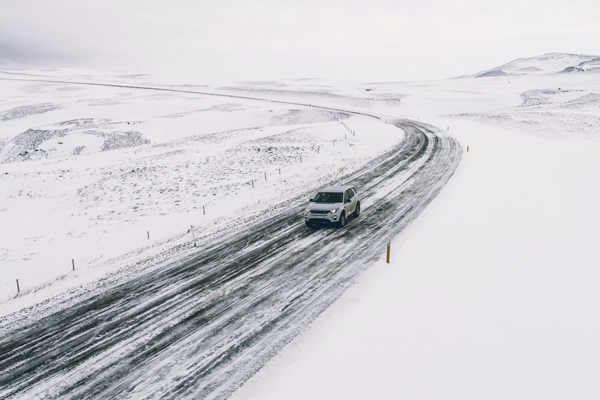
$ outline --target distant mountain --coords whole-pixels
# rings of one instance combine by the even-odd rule
[[[528,58],[520,58],[503,65],[471,75],[463,76],[466,77],[475,77],[479,78],[505,76],[530,75],[535,75],[559,73],[574,73],[594,71],[595,72],[600,72],[600,56],[562,53],[549,53],[544,55]]]

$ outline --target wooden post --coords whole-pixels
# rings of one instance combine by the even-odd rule
[[[192,234],[193,240],[193,244],[195,248],[197,246],[196,241],[195,233],[194,228],[194,226],[190,226],[190,229]]]
[[[467,146],[467,152],[469,152],[469,146]]]
[[[390,261],[390,256],[391,246],[391,242],[388,242],[387,247],[387,252],[386,261],[389,265]]]
[[[72,259],[72,270],[75,271],[75,266],[74,259]]]
[[[150,239],[149,231],[147,231],[147,238]]]
[[[300,162],[302,162],[302,155],[300,155]]]
[[[265,181],[267,181],[267,177],[266,172],[265,170],[264,175]]]
[[[203,215],[206,215],[205,209],[205,205],[203,205]]]
[[[252,186],[253,189],[254,187],[254,180],[251,180]]]
[[[318,146],[317,148],[317,152],[319,155],[320,150],[320,146]]]
[[[20,290],[19,283],[18,279],[16,279],[17,289],[18,289],[18,293],[20,293]]]
[[[280,175],[281,173],[281,168],[278,169],[279,173]]]

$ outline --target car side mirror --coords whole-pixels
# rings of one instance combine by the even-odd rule
[[[350,203],[351,201],[351,199],[347,199],[346,198],[345,203]]]
[[[314,199],[311,198],[309,201],[310,202],[314,202]]]

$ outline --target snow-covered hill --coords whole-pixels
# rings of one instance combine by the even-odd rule
[[[542,55],[528,58],[520,58],[510,62],[466,77],[477,77],[481,78],[503,76],[530,75],[556,73],[589,72],[600,72],[600,56],[562,53],[550,53]]]

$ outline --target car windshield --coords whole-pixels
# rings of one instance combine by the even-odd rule
[[[319,203],[341,203],[343,200],[343,192],[320,192],[314,197],[314,202]]]

